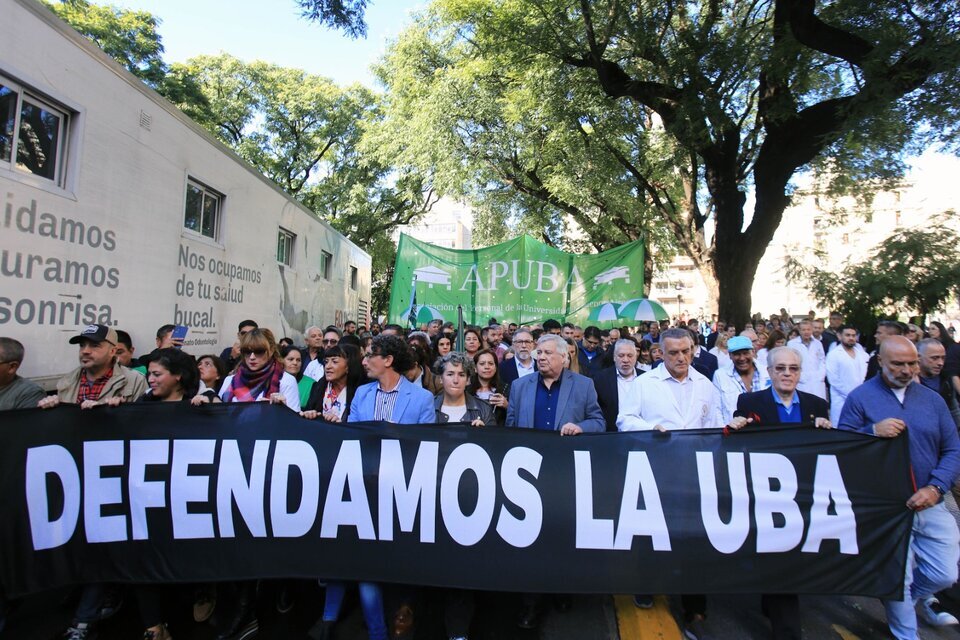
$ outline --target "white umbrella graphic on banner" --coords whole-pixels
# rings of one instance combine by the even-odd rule
[[[650,321],[669,320],[670,316],[661,305],[651,300],[644,298],[640,298],[627,301],[620,306],[619,317],[627,320]]]
[[[438,320],[445,321],[444,317],[440,311],[433,307],[428,305],[421,305],[416,307],[416,324],[419,325],[427,324],[433,320]],[[410,315],[411,309],[409,306],[403,313],[402,317],[407,319]]]
[[[606,302],[594,308],[589,313],[588,319],[595,322],[616,321],[619,317],[619,305],[610,302]]]

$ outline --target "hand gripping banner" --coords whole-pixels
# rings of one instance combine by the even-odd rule
[[[751,428],[726,436],[719,431],[602,434],[567,437],[531,430],[424,425],[334,424],[305,420],[285,408],[261,403],[194,407],[155,403],[80,411],[77,407],[4,412],[0,437],[0,581],[7,597],[73,584],[123,582],[193,582],[288,577],[377,581],[492,590],[579,593],[807,593],[894,596],[901,591],[912,514],[904,505],[912,493],[907,438],[886,439],[803,427]]]

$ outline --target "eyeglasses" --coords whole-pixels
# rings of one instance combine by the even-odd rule
[[[326,344],[334,345],[338,344],[338,340],[336,339],[325,339],[321,341],[323,342],[321,343]]]
[[[515,339],[514,341],[513,339],[513,344],[517,345],[532,344],[535,342],[533,340],[523,339]]]
[[[781,374],[786,372],[793,373],[799,373],[801,369],[798,365],[778,365],[774,367],[774,371]]]
[[[241,355],[245,358],[251,355],[255,355],[257,357],[263,357],[267,354],[267,349],[260,348],[262,349],[241,349]]]

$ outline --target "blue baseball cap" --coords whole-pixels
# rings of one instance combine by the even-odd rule
[[[745,336],[736,336],[729,339],[727,345],[727,350],[729,354],[737,351],[753,349],[753,344],[751,340]]]

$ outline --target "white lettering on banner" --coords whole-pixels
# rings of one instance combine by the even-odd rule
[[[358,440],[344,440],[342,444],[332,472],[325,503],[321,528],[321,538],[337,538],[339,526],[351,526],[356,528],[359,539],[370,540],[376,539],[369,503],[363,482],[362,451]],[[344,499],[344,489],[349,489],[349,497]]]
[[[503,540],[515,547],[520,548],[528,547],[536,541],[541,531],[543,518],[543,508],[541,496],[534,485],[520,476],[520,470],[527,471],[534,479],[538,478],[543,458],[541,454],[526,447],[517,447],[509,450],[504,457],[501,467],[501,481],[503,493],[508,500],[523,510],[525,518],[519,519],[512,515],[506,507],[502,504],[496,530]]]
[[[724,523],[719,513],[719,497],[713,457],[711,452],[697,452],[696,456],[701,498],[701,513],[707,535],[713,547],[722,553],[729,554],[736,552],[743,546],[750,531],[750,497],[747,485],[744,453],[738,452],[727,453],[727,463],[731,498],[730,523]]]
[[[359,440],[343,440],[331,469],[325,496],[321,496],[320,462],[313,444],[301,440],[253,441],[248,471],[237,440],[193,439],[84,441],[80,465],[62,445],[34,447],[26,451],[25,496],[34,550],[53,549],[73,539],[81,517],[87,543],[150,539],[148,513],[171,519],[173,539],[235,538],[235,511],[252,537],[294,538],[318,531],[318,510],[322,502],[319,537],[337,538],[342,527],[355,528],[359,539],[390,541],[396,537],[395,517],[401,534],[412,534],[424,543],[435,543],[438,511],[448,537],[461,546],[475,545],[487,536],[496,515],[496,534],[514,548],[527,548],[539,539],[544,521],[544,504],[537,485],[544,456],[529,447],[514,447],[505,452],[498,472],[492,457],[478,444],[464,442],[451,451],[440,469],[439,442],[420,441],[407,476],[400,440],[380,440],[380,462],[364,475],[364,454]],[[727,479],[717,479],[714,452],[696,452],[702,520],[710,544],[722,554],[738,552],[750,537],[751,517],[756,525],[756,553],[793,552],[803,539],[802,553],[818,553],[825,540],[837,540],[842,554],[858,555],[857,522],[836,455],[817,455],[809,519],[806,524],[797,501],[798,475],[789,457],[776,453],[726,453]],[[672,547],[656,479],[646,451],[628,451],[619,511],[614,518],[595,517],[591,451],[574,451],[575,548],[630,551],[637,536],[649,537],[654,551],[670,551]],[[461,483],[477,483],[476,504],[461,503]],[[719,503],[729,482],[729,519],[725,521]],[[146,480],[157,467],[169,467],[168,479]],[[368,490],[377,498],[376,528]],[[498,509],[498,478],[504,501]]]
[[[393,518],[395,505],[401,532],[409,533],[413,531],[418,506],[420,510],[420,541],[424,543],[435,543],[435,520],[439,442],[421,442],[407,485],[404,469],[400,444],[398,440],[383,440],[381,447],[381,456],[378,480],[379,530],[380,540],[394,540],[394,529]]]
[[[819,552],[822,541],[828,539],[839,540],[841,554],[859,555],[856,531],[856,521],[851,502],[845,488],[836,455],[818,455],[815,474],[813,495],[814,499],[810,514],[810,525],[802,551],[814,553]],[[829,510],[831,503],[834,505],[835,515],[830,515]]]
[[[79,515],[81,499],[81,489],[80,476],[76,463],[68,450],[59,445],[48,445],[29,449],[26,458],[26,493],[28,509],[28,515],[34,549],[39,551],[58,547],[68,542],[74,533]],[[50,502],[47,487],[48,476],[55,476],[64,495],[64,504],[59,516],[50,520]]]
[[[635,536],[650,536],[654,551],[671,551],[669,535],[654,474],[645,452],[632,451],[628,455],[623,494],[618,521],[614,548],[620,550],[630,550]],[[641,490],[645,509],[636,508]]]
[[[536,292],[554,292],[561,288],[561,283],[559,277],[559,270],[555,265],[543,262],[537,262],[538,268],[538,274]]]
[[[301,537],[311,530],[316,519],[319,500],[319,464],[314,449],[309,443],[302,441],[281,440],[276,442],[271,479],[270,507],[272,532],[275,537]],[[301,481],[301,494],[300,503],[294,512],[287,512],[291,468],[297,468]],[[362,475],[362,464],[359,469]]]
[[[749,457],[754,496],[756,501],[757,553],[783,552],[791,550],[799,544],[803,535],[804,522],[798,505],[795,500],[798,487],[796,472],[788,457],[775,453],[750,453]],[[783,519],[783,525],[778,527],[774,515],[780,515]],[[780,488],[774,489],[770,480],[775,480]]]
[[[92,543],[125,541],[127,537],[126,515],[102,516],[102,507],[106,505],[117,505],[122,503],[122,485],[119,477],[105,478],[100,475],[104,466],[122,466],[124,462],[124,441],[107,441],[85,442],[83,460],[83,483],[85,488],[83,504],[85,532],[87,541]]]
[[[497,291],[501,280],[509,282],[515,290],[527,290],[534,279],[533,268],[536,264],[535,291],[540,292],[550,293],[563,289],[564,281],[558,266],[551,263],[540,261],[526,260],[527,265],[526,282],[521,282],[519,264],[521,260],[512,260],[508,263],[504,261],[493,261],[488,264],[489,273],[488,285],[485,285],[478,264],[472,264],[459,289],[466,292],[474,284],[478,291]],[[583,286],[583,281],[578,270],[574,265],[570,275],[570,283],[576,286]]]
[[[651,466],[645,452],[629,452],[619,514],[616,522],[612,519],[593,518],[593,498],[592,469],[590,451],[575,451],[576,517],[576,547],[582,549],[619,550],[630,550],[635,536],[650,536],[655,551],[670,551],[671,545],[658,490]],[[638,509],[638,502],[642,492],[645,509]],[[616,537],[613,536],[616,523]]]
[[[209,439],[201,440],[177,440],[173,441],[173,454],[170,475],[170,497],[174,536],[179,539],[201,539],[214,537],[213,519],[210,513],[190,513],[187,506],[191,503],[208,503],[210,476],[200,475],[189,475],[190,465],[213,465],[216,446],[216,440]]]
[[[459,446],[449,455],[442,476],[440,492],[441,514],[448,533],[455,541],[464,546],[472,546],[481,540],[488,530],[494,514],[496,497],[496,478],[492,462],[484,450],[477,444],[467,443]],[[478,487],[477,502],[471,514],[464,513],[459,498],[459,489],[461,480],[466,471],[471,471],[476,475]]]
[[[267,537],[263,505],[264,499],[267,458],[270,445],[270,441],[258,440],[254,445],[250,473],[248,482],[244,469],[237,441],[229,440],[223,442],[221,449],[217,487],[217,511],[220,537],[235,537],[232,506],[235,502],[239,512],[252,537]]]
[[[130,442],[130,468],[128,484],[129,488],[132,535],[132,540],[148,540],[149,536],[146,514],[146,508],[162,508],[166,506],[166,498],[165,483],[161,481],[146,481],[146,470],[148,466],[168,464],[169,455],[169,440],[142,440]]]

